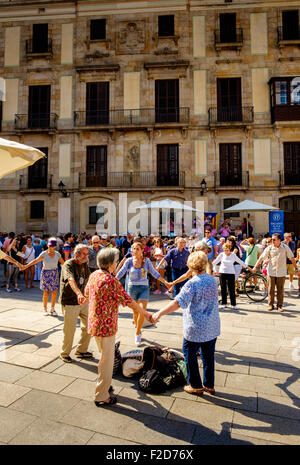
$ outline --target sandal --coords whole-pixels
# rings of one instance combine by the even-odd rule
[[[215,389],[213,388],[208,388],[204,386],[203,387],[204,391],[210,393],[211,395],[215,395]]]
[[[112,396],[106,401],[96,401],[94,402],[97,407],[100,407],[112,405],[117,403],[117,398],[116,396]]]
[[[197,395],[201,396],[203,394],[204,390],[204,388],[193,388],[193,387],[189,385],[185,385],[184,387],[184,391],[190,394]]]

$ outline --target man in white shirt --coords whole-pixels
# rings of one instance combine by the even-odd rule
[[[286,278],[287,270],[287,257],[292,263],[297,271],[297,263],[290,248],[285,244],[281,242],[281,235],[277,233],[272,235],[272,245],[268,246],[261,255],[253,268],[253,272],[256,272],[262,262],[267,260],[268,290],[268,310],[272,311],[274,307],[275,291],[275,286],[277,289],[277,308],[279,312],[283,312],[284,283]],[[300,272],[295,273],[300,277]]]

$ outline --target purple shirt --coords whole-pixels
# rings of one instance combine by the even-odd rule
[[[172,268],[176,268],[180,269],[188,267],[187,266],[187,260],[190,254],[188,250],[184,249],[180,252],[178,248],[177,247],[170,250],[165,257],[165,259],[168,264],[172,261]]]

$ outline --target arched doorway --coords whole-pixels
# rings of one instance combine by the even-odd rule
[[[300,239],[300,194],[295,196],[289,196],[279,199],[279,208],[284,211],[284,227],[286,232],[295,232],[296,236]]]

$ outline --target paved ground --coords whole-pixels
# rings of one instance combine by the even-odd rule
[[[251,303],[243,295],[238,298],[238,312],[227,309],[221,311],[221,335],[218,339],[216,349],[216,396],[197,397],[186,394],[181,388],[162,395],[147,395],[138,390],[135,381],[118,376],[112,381],[120,402],[111,408],[96,408],[93,402],[98,356],[93,339],[90,346],[95,355],[95,360],[65,364],[58,358],[61,344],[63,319],[58,305],[59,318],[42,316],[41,293],[39,289],[27,290],[21,285],[23,292],[8,294],[0,288],[0,444],[104,444],[109,445],[128,444],[175,445],[198,444],[300,444],[300,300],[297,292],[291,294],[286,290],[284,313],[268,312],[266,304],[259,305]],[[179,311],[163,318],[157,325],[145,328],[143,332],[143,343],[155,342],[181,350],[182,315]],[[130,309],[122,309],[120,313],[118,338],[121,342],[121,353],[134,347],[134,332]],[[164,296],[152,296],[149,308],[154,310],[162,307],[169,300]],[[79,327],[74,341],[78,340]]]

